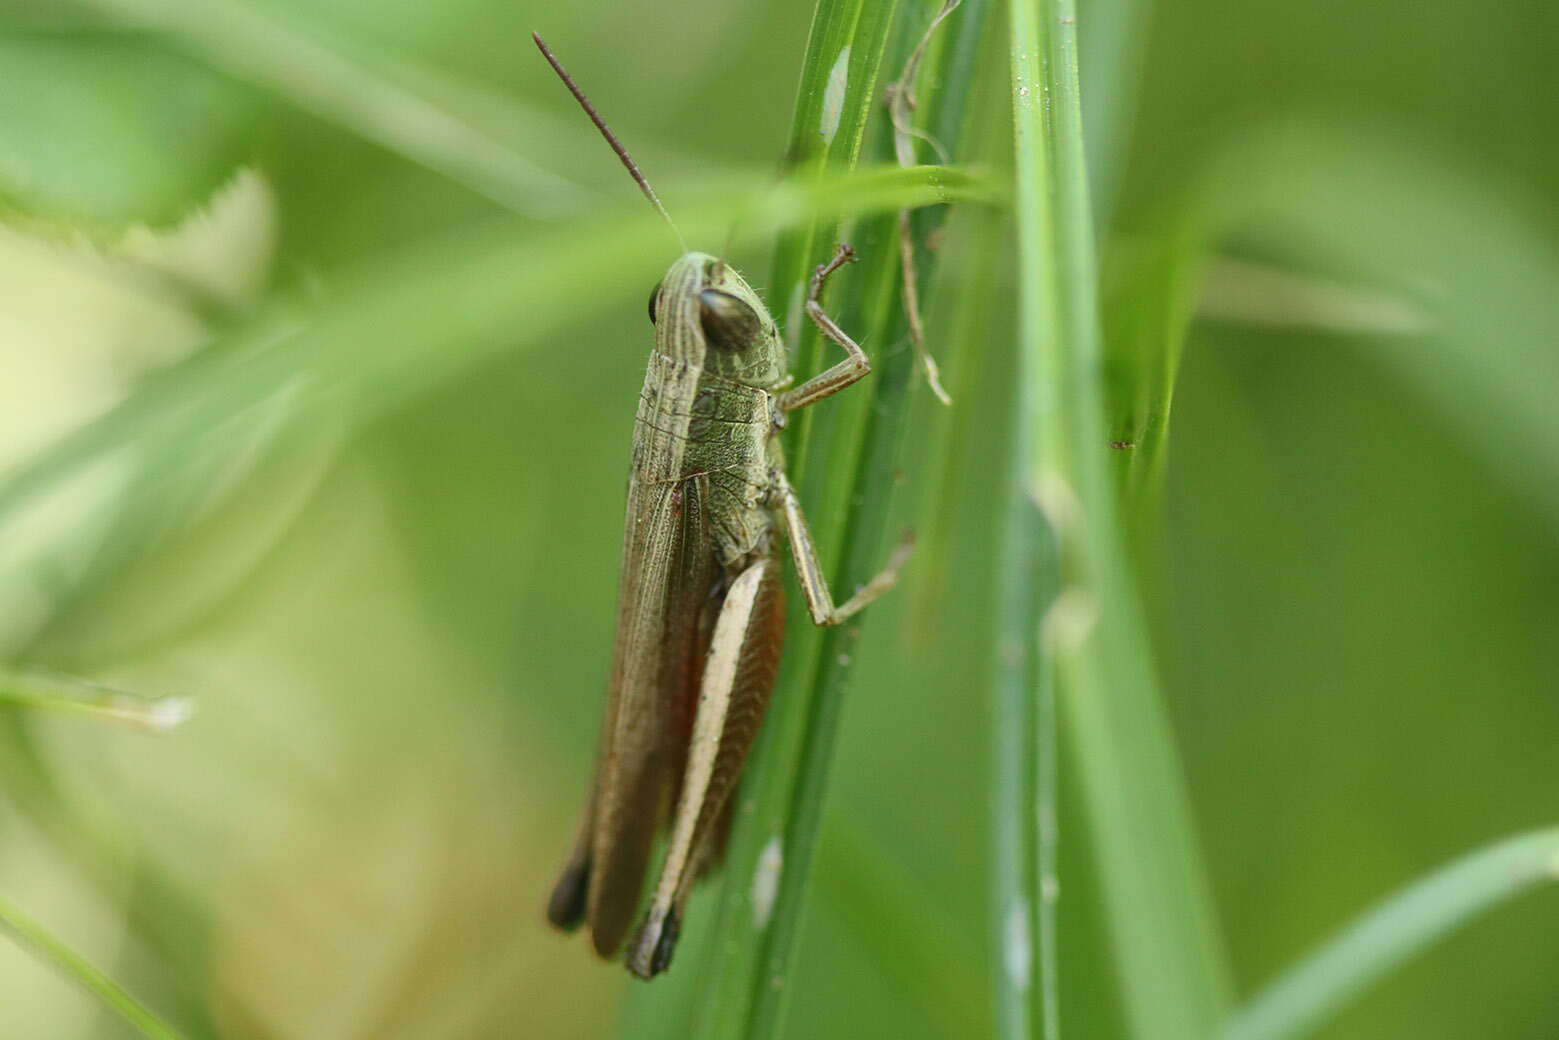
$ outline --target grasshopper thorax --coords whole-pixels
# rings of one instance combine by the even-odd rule
[[[768,390],[785,381],[787,366],[784,345],[775,324],[759,296],[729,264],[705,253],[689,252],[675,261],[650,299],[650,316],[656,327],[656,350],[671,358],[697,365],[705,372],[747,385]]]

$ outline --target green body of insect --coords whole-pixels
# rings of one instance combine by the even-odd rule
[[[727,263],[707,254],[688,252],[675,261],[649,301],[655,337],[635,424],[619,589],[616,641],[593,787],[576,845],[547,906],[550,921],[566,930],[588,923],[597,952],[608,957],[621,946],[634,922],[654,837],[669,818],[668,850],[644,922],[628,946],[627,966],[646,979],[668,966],[692,882],[719,858],[729,826],[733,791],[773,689],[783,637],[784,607],[780,573],[782,533],[789,538],[808,611],[818,625],[838,624],[892,585],[909,547],[907,540],[886,569],[843,604],[835,607],[775,438],[789,412],[828,396],[870,372],[866,355],[824,314],[819,299],[825,277],[854,256],[842,245],[833,260],[813,273],[806,312],[848,357],[813,379],[789,390],[786,352],[777,327],[758,296]],[[540,39],[542,50],[657,206],[652,190]]]

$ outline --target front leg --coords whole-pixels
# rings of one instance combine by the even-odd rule
[[[840,244],[831,262],[817,266],[811,280],[805,311],[825,336],[843,348],[849,357],[799,386],[778,395],[775,404],[782,415],[826,398],[870,373],[870,362],[863,350],[821,309],[820,294],[825,280],[832,272],[856,259],[853,248],[846,244]]]
[[[836,607],[818,557],[815,545],[795,491],[782,472],[776,472],[774,493],[782,509],[804,599],[814,623],[819,626],[834,626],[847,619],[895,585],[898,573],[913,547],[913,537],[906,533],[887,565],[843,604]]]

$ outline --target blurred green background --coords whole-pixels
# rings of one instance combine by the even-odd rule
[[[0,660],[196,702],[192,720],[162,735],[41,711],[0,714],[0,892],[190,1035],[302,1037],[606,1036],[624,1029],[627,976],[544,927],[540,909],[583,799],[610,650],[628,440],[649,337],[642,306],[658,270],[576,279],[545,346],[490,350],[437,379],[392,367],[296,422],[293,388],[195,423],[210,439],[181,439],[179,385],[217,338],[236,381],[264,368],[262,350],[345,292],[403,285],[492,231],[495,169],[536,181],[536,209],[505,225],[534,264],[583,211],[638,213],[632,187],[525,38],[542,30],[679,213],[719,174],[772,178],[786,143],[810,14],[808,5],[692,2],[599,10],[558,3],[93,0],[79,4],[0,3],[0,204]],[[1249,994],[1377,899],[1464,851],[1559,818],[1553,751],[1559,728],[1559,240],[1559,13],[1544,3],[1106,3],[1080,10],[1084,105],[1113,365],[1146,341],[1166,358],[1182,355],[1152,258],[1173,255],[1189,311],[1162,487],[1149,475],[1129,527],[1219,921],[1239,994]],[[1005,256],[979,277],[965,245],[927,286],[933,348],[962,380],[945,415],[919,384],[895,502],[902,519],[948,540],[943,574],[918,574],[870,613],[846,707],[786,1023],[788,1036],[956,1037],[987,1031],[987,777],[1001,447],[1010,358],[935,339],[970,293],[1011,294]],[[1559,1029],[1553,949],[1559,896],[1544,890],[1481,920],[1369,991],[1324,1031],[1338,1037],[1552,1037]],[[1062,1035],[1122,1036],[1076,808],[1062,796]],[[0,942],[0,1036],[124,1036],[90,998],[19,947]],[[96,449],[19,494],[15,476],[124,400],[145,402],[147,439]],[[388,146],[453,132],[428,112],[454,112],[493,150],[464,170],[429,170]],[[992,112],[983,154],[1009,151],[1000,16],[975,85]],[[354,93],[341,67],[395,88],[383,110],[330,104]],[[1134,441],[1154,419],[1123,390],[1112,399],[1111,432]],[[451,290],[404,313],[435,327],[464,305]],[[951,483],[937,484],[936,444],[962,428]],[[767,252],[737,257],[761,287]],[[632,1014],[656,1002],[653,986],[631,994]],[[935,5],[903,3],[920,25]]]

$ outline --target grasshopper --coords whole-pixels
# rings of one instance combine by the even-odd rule
[[[819,375],[791,388],[784,342],[759,296],[727,262],[707,254],[687,251],[674,262],[648,301],[655,338],[634,427],[613,660],[593,784],[574,849],[553,890],[546,913],[551,923],[568,931],[588,923],[595,952],[610,958],[629,936],[655,836],[670,811],[665,859],[645,917],[629,942],[625,962],[631,973],[649,979],[669,966],[692,883],[719,860],[729,831],[736,783],[774,686],[784,633],[781,540],[788,537],[807,610],[817,626],[838,625],[892,587],[911,546],[907,536],[881,573],[836,606],[776,438],[790,413],[822,400],[870,373],[866,353],[826,315],[819,300],[827,277],[855,256],[845,244],[810,279],[805,313],[848,356]],[[671,221],[643,174],[544,42],[532,34],[540,50],[657,210]]]

